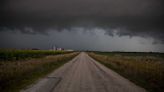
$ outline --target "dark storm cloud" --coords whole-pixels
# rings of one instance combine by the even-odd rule
[[[163,20],[164,14],[163,10],[164,6],[163,0],[0,0],[1,6],[0,13],[1,11],[0,20],[0,24],[1,30],[9,29],[14,31],[18,30],[24,33],[28,33],[33,34],[41,33],[46,34],[47,30],[52,29],[59,31],[66,29],[72,30],[73,27],[96,28],[95,27],[101,28],[105,30],[107,34],[111,35],[115,32],[110,30],[117,30],[117,34],[121,36],[127,36],[125,35],[131,36],[152,37],[159,40],[159,41],[164,42],[164,25]]]

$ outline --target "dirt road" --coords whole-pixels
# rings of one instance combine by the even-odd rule
[[[22,90],[22,92],[147,92],[142,88],[137,86],[131,82],[124,78],[119,75],[113,71],[105,67],[94,60],[85,53],[83,52],[81,53],[71,61],[67,63],[55,71],[51,74],[37,82],[36,84],[32,85],[25,90]]]

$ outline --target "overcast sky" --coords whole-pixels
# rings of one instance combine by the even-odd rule
[[[0,3],[0,48],[31,48],[50,49],[53,44],[67,49],[84,50],[89,50],[112,51],[151,51],[164,52],[164,15],[164,0],[1,0]]]

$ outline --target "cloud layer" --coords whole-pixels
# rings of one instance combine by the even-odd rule
[[[48,30],[52,29],[56,31],[61,31],[65,29],[72,30],[77,27],[82,27],[88,29],[100,28],[105,30],[107,35],[112,35],[116,32],[112,30],[116,30],[117,35],[122,36],[130,36],[151,37],[157,39],[157,42],[164,42],[164,25],[163,21],[164,13],[164,5],[163,0],[1,0],[0,13],[1,11],[0,20],[0,30],[3,31],[5,30],[20,31],[24,33],[37,34],[37,33],[46,34]]]

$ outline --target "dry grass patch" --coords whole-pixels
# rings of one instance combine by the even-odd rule
[[[32,83],[38,79],[38,78],[42,77],[51,72],[55,69],[62,65],[76,56],[79,53],[72,53],[68,54],[52,56],[48,56],[43,58],[37,59],[33,59],[25,61],[1,61],[0,64],[0,91],[3,92],[16,92],[20,90],[22,88]]]
[[[145,87],[148,91],[153,92],[164,92],[164,59],[162,58],[150,56],[123,56],[119,54],[113,55],[103,55],[92,53],[90,53],[88,54],[96,60],[108,67],[114,70],[123,76],[127,78],[137,84],[143,86],[141,87]]]

